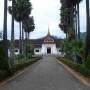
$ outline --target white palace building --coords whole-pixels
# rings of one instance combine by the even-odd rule
[[[50,35],[49,29],[48,28],[48,32],[46,36],[42,38],[36,39],[30,39],[31,43],[32,42],[34,49],[34,54],[37,55],[61,55],[61,47],[60,49],[62,42],[61,44],[62,40],[63,39],[58,39]],[[15,54],[18,55],[19,53],[19,40],[15,40]]]
[[[54,55],[60,55],[61,54],[61,50],[60,46],[61,42],[61,39],[56,39],[55,37],[51,36],[49,31],[48,29],[48,34],[44,37],[39,39],[33,40],[31,40],[35,46],[34,50],[34,54],[37,55],[51,55],[49,54]]]

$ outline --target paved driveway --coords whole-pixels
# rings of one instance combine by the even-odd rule
[[[33,65],[28,68],[29,69],[24,72],[24,73],[13,80],[4,85],[5,86],[0,87],[0,90],[90,90],[90,88],[86,86],[81,83],[76,79],[69,73],[64,69],[64,67],[57,62],[55,57],[51,56],[44,56],[43,59]]]

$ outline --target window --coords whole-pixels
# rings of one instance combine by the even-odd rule
[[[60,48],[59,51],[60,52],[61,52]]]
[[[15,52],[18,52],[18,49],[15,49]]]
[[[31,53],[30,49],[28,52],[29,53]]]
[[[36,52],[39,52],[39,50],[36,50]]]

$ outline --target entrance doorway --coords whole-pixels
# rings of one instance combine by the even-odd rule
[[[51,54],[51,48],[47,48],[47,54]]]

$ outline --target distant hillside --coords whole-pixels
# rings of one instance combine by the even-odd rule
[[[86,36],[86,32],[81,32],[80,34],[80,38],[85,40]]]

